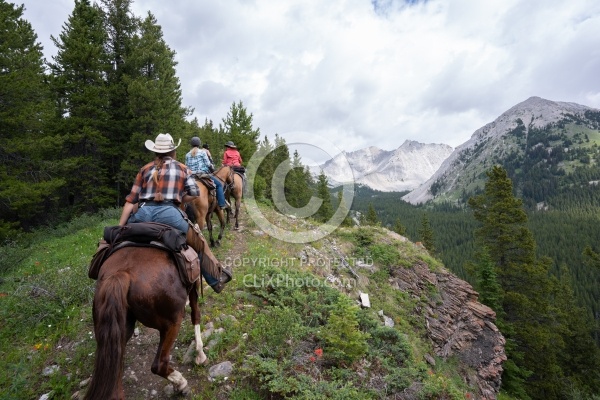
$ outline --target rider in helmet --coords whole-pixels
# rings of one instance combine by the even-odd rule
[[[218,178],[210,173],[214,170],[214,166],[206,152],[200,149],[201,141],[199,137],[193,137],[190,142],[192,149],[186,154],[185,163],[192,172],[192,173],[209,174],[215,185],[218,205],[223,211],[229,207],[225,199],[222,182]]]

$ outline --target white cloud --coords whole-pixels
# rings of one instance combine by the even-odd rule
[[[479,2],[473,0],[431,1],[363,0],[291,0],[274,2],[266,0],[226,0],[217,2],[208,0],[139,0],[133,3],[134,14],[144,17],[151,10],[162,27],[166,42],[176,53],[178,75],[182,84],[184,105],[193,107],[200,121],[208,118],[218,123],[225,117],[232,103],[241,100],[254,117],[255,126],[272,138],[276,132],[292,141],[293,132],[308,132],[325,137],[349,151],[373,145],[389,150],[399,147],[405,139],[458,145],[467,140],[474,131],[512,106],[533,96],[600,107],[600,3],[594,0],[494,0]],[[25,16],[32,24],[47,50],[54,51],[48,36],[57,36],[74,3],[63,0],[55,0],[51,7],[46,0],[32,0],[27,3]]]

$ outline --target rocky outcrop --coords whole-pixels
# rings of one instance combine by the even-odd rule
[[[396,267],[391,272],[393,288],[407,292],[416,298],[429,299],[420,309],[424,315],[428,336],[433,343],[436,355],[444,358],[455,356],[473,372],[464,374],[468,382],[479,388],[478,397],[482,399],[496,399],[501,386],[502,365],[506,358],[504,349],[505,339],[494,323],[496,316],[492,309],[478,302],[478,293],[467,283],[443,269],[437,272],[432,272],[426,264],[419,263],[410,268]]]

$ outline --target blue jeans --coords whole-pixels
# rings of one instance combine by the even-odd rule
[[[180,210],[174,206],[170,205],[161,206],[147,205],[139,208],[137,212],[130,217],[127,222],[129,223],[142,222],[156,222],[165,224],[173,227],[187,234],[189,226],[186,220],[184,219]],[[219,281],[214,277],[205,272],[205,269],[201,268],[202,275],[208,284],[212,286]],[[198,254],[201,260],[202,254]]]
[[[226,203],[225,202],[225,197],[224,195],[222,182],[217,178],[216,177],[211,175],[211,177],[216,187],[216,194],[219,207],[225,207]]]
[[[188,225],[179,209],[172,205],[157,206],[153,205],[146,205],[139,208],[137,212],[128,219],[128,223],[141,222],[156,222],[165,224],[173,227],[187,234],[188,229]]]

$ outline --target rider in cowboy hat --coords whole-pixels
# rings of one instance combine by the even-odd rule
[[[242,159],[240,154],[235,145],[232,141],[228,141],[225,145],[226,149],[223,155],[223,159],[222,163],[223,165],[238,166],[242,166]]]
[[[127,197],[119,222],[121,226],[127,223],[142,222],[157,222],[167,224],[187,234],[189,226],[179,206],[183,202],[187,202],[199,195],[199,189],[191,173],[190,169],[175,159],[177,147],[181,144],[181,138],[176,146],[172,137],[169,133],[160,133],[154,142],[148,139],[145,143],[145,147],[155,153],[156,159],[142,167],[136,177],[130,193]],[[203,268],[202,273],[208,284],[218,293],[222,290],[225,284],[231,280],[231,273],[225,269],[218,279],[210,275]],[[136,203],[138,207],[137,212],[133,213]]]

